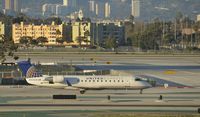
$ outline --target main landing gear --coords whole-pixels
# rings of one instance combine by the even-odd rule
[[[87,91],[84,90],[80,90],[80,93],[83,94]]]
[[[141,89],[140,92],[140,94],[143,94],[143,89]]]

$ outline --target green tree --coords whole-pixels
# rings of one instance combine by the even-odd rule
[[[36,39],[31,39],[30,42],[31,45],[37,46],[39,43],[40,42]]]
[[[155,19],[153,22],[145,24],[141,23],[140,24],[140,25],[137,24],[134,26],[135,28],[133,32],[129,37],[129,43],[130,43],[135,47],[141,48],[143,50],[157,50],[162,46],[163,36],[164,38],[163,33],[163,27],[164,29],[163,21],[162,23],[159,19]]]
[[[0,45],[0,58],[1,62],[4,62],[6,60],[6,56],[17,57],[15,56],[14,56],[14,52],[16,52],[18,47],[19,46],[15,45],[13,41],[11,40],[13,39],[9,39],[5,38],[5,36],[4,35],[0,35],[1,36]]]
[[[62,38],[56,38],[56,42],[60,44],[63,44],[64,43],[64,39]]]
[[[37,39],[39,43],[41,43],[43,45],[46,43],[48,43],[48,39],[45,37],[38,37]]]
[[[16,15],[16,17],[12,19],[12,23],[19,23],[24,22],[31,23],[31,21],[32,19],[26,15],[22,13],[20,13],[20,15],[19,13],[17,17]]]
[[[83,42],[85,42],[87,46],[90,44],[91,41],[87,38],[90,36],[90,32],[88,30],[84,32],[84,38]]]
[[[22,37],[21,36],[19,40],[20,44],[26,45],[29,45],[30,43],[31,37],[25,36]]]
[[[194,45],[198,46],[200,43],[200,21],[196,22],[193,26],[193,28],[195,32],[195,40],[196,44]]]
[[[50,17],[44,20],[44,24],[52,24],[53,21],[56,25],[58,25],[62,24],[62,22],[61,18],[57,17]]]
[[[82,43],[84,39],[83,37],[79,36],[76,38],[76,42],[78,42],[80,48],[81,46],[82,48]]]
[[[112,49],[112,48],[116,49],[117,45],[117,42],[115,38],[110,37],[106,39],[105,42],[105,47],[108,49]]]

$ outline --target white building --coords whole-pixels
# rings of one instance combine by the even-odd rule
[[[0,22],[0,40],[2,40],[2,36],[4,35],[5,37],[5,24],[2,22]]]
[[[79,43],[78,39],[79,37],[82,41],[81,44],[84,45],[90,45],[91,43],[91,35],[90,37],[91,31],[91,23],[89,22],[72,22],[72,40],[74,44],[74,45],[78,45],[80,42]],[[90,33],[87,35],[86,37],[86,33]],[[88,41],[83,41],[86,40]]]
[[[131,7],[131,15],[135,17],[139,17],[140,15],[140,1],[138,0],[132,0]]]
[[[77,13],[77,11],[70,14],[71,15],[67,18],[70,18],[72,20],[76,20],[78,17],[81,21],[83,19],[84,15],[82,10],[79,10]]]
[[[42,7],[43,16],[44,15],[56,15],[57,13],[56,9],[57,5],[58,4],[44,4]]]
[[[90,2],[89,0],[89,9],[91,12],[95,12],[95,1],[91,0]]]
[[[63,0],[63,4],[64,6],[68,6],[69,4],[68,5],[68,0]]]
[[[105,18],[109,18],[111,13],[111,9],[110,11],[111,8],[109,3],[107,1],[105,4]]]
[[[99,5],[97,4],[95,4],[95,13],[97,17],[99,14]]]
[[[67,10],[68,12],[68,7],[65,5],[57,5],[56,8],[56,15],[59,16],[66,16],[68,14]]]
[[[44,4],[42,8],[43,14],[45,16],[58,15],[56,16],[62,15],[63,16],[67,14],[69,12],[65,12],[68,11],[68,7],[66,5],[56,4]]]
[[[197,16],[197,21],[200,21],[200,14],[198,15]]]

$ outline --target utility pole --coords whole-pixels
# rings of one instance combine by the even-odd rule
[[[176,43],[177,40],[177,20],[175,18],[174,27],[174,37]]]

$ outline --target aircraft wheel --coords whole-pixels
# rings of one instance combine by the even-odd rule
[[[85,93],[85,90],[81,90],[80,93],[83,94]]]

